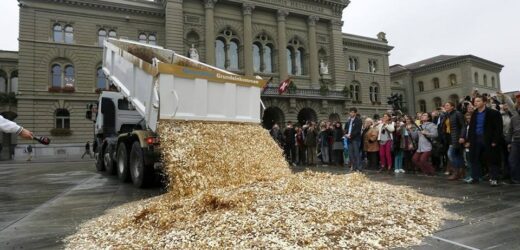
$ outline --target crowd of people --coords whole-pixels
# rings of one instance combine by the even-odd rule
[[[450,101],[432,112],[418,113],[413,117],[396,110],[390,111],[380,116],[374,115],[373,119],[361,115],[356,108],[351,108],[345,124],[332,120],[316,122],[309,121],[302,125],[288,122],[286,127],[282,129],[276,123],[270,131],[271,136],[283,148],[287,161],[294,165],[306,165],[311,166],[328,165],[347,166],[353,171],[361,171],[369,169],[398,174],[408,172],[434,176],[442,173],[448,176],[447,180],[463,180],[468,183],[473,184],[488,180],[491,186],[498,186],[500,180],[505,180],[512,184],[520,184],[520,91],[515,95],[516,101],[500,92],[495,95],[474,93],[457,103]]]

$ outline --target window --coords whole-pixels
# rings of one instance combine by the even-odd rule
[[[98,32],[98,44],[101,48],[103,45],[103,44],[107,37],[107,33],[104,29],[100,29]]]
[[[370,95],[370,99],[372,103],[378,103],[380,101],[380,97],[379,96],[380,92],[379,85],[376,83],[372,83],[370,87],[369,88]]]
[[[419,81],[418,84],[419,92],[424,92],[424,83],[421,81]]]
[[[440,87],[440,83],[439,78],[435,78],[431,81],[433,81],[433,88],[435,89],[439,89]]]
[[[73,27],[69,25],[65,26],[65,39],[64,37],[65,43],[69,43],[69,44],[73,43]]]
[[[357,101],[355,102],[361,101],[360,94],[360,86],[359,82],[355,81],[350,85],[350,96],[352,100],[353,101]]]
[[[225,29],[220,33],[215,41],[216,65],[220,68],[230,70],[239,70],[239,46],[238,37],[235,32],[228,29]]]
[[[422,100],[420,100],[419,103],[419,111],[423,113],[426,112],[427,108],[426,107],[426,101]]]
[[[377,61],[374,59],[369,59],[369,72],[374,73],[377,71]]]
[[[494,76],[492,76],[491,79],[491,83],[493,88],[496,88],[496,81]]]
[[[117,32],[113,30],[110,30],[109,33],[109,37],[112,38],[117,38]]]
[[[434,106],[435,108],[439,108],[442,107],[442,99],[439,97],[435,97],[433,100]]]
[[[287,48],[288,52],[287,54],[288,58],[287,57],[288,63],[288,73],[291,75],[303,75],[305,71],[304,66],[304,58],[305,52],[302,44],[299,39],[293,38],[295,39],[290,40]]]
[[[271,38],[265,34],[262,34],[257,36],[253,45],[253,55],[254,71],[256,72],[273,73],[272,58],[272,53],[273,43]]]
[[[449,77],[449,79],[451,86],[453,86],[457,85],[457,76],[455,74],[451,74]]]
[[[55,123],[55,128],[64,129],[70,129],[70,115],[68,110],[66,109],[57,109],[55,112],[55,119],[56,125]]]
[[[18,93],[18,71],[16,70],[11,73],[10,84],[10,88],[7,90],[10,92]]]
[[[101,89],[105,89],[107,88],[106,83],[106,78],[103,70],[102,67],[98,67],[96,73],[96,88]]]
[[[58,63],[52,64],[51,69],[51,87],[56,88],[61,88],[65,87],[69,88],[73,88],[75,84],[75,70],[74,66],[67,62],[65,63]],[[64,66],[61,65],[63,64]]]
[[[479,75],[476,71],[474,74],[474,80],[475,84],[479,84]]]
[[[6,78],[4,73],[2,72],[0,72],[0,93],[6,93],[7,91],[7,78]]]
[[[147,35],[143,33],[141,33],[138,37],[138,41],[141,43],[145,43],[149,42],[147,40]]]
[[[357,71],[359,68],[358,59],[355,57],[349,57],[349,70],[353,71]]]
[[[487,86],[488,85],[487,76],[485,73],[483,76],[483,84]]]
[[[55,24],[53,27],[53,38],[54,42],[62,42],[64,41],[63,34],[63,28],[61,24]]]
[[[148,44],[153,45],[157,45],[157,39],[155,34],[150,34],[148,37]]]

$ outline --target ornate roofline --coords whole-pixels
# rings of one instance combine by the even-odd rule
[[[404,66],[403,65],[401,69],[391,73],[392,75],[396,75],[404,71],[408,72],[417,73],[422,73],[443,70],[448,69],[460,64],[468,62],[477,64],[488,69],[492,71],[495,70],[500,72],[504,66],[500,64],[472,55],[464,55],[438,62],[422,67],[415,69],[409,69]],[[396,66],[395,64],[391,67]]]
[[[47,3],[53,3],[73,5],[81,7],[86,7],[98,9],[102,9],[112,11],[116,11],[125,12],[143,15],[149,15],[153,16],[164,17],[165,13],[162,2],[132,1],[128,1],[124,0],[120,3],[100,0],[39,0],[38,3],[44,2]],[[31,6],[27,3],[33,0],[18,0],[20,6],[22,7],[26,5]]]

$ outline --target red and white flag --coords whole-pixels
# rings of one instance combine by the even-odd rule
[[[291,78],[287,78],[287,79],[281,82],[279,86],[278,91],[280,95],[286,92],[287,91],[289,86],[292,81],[292,79]]]

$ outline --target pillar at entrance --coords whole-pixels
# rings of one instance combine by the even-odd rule
[[[314,85],[319,85],[319,72],[318,51],[317,47],[316,28],[316,23],[319,19],[319,17],[315,16],[309,16],[308,20],[309,42],[310,67],[310,72],[311,86]]]
[[[286,10],[278,10],[277,14],[278,28],[278,57],[279,71],[280,81],[284,80],[288,77],[287,60],[287,54],[286,47],[287,43],[286,32],[286,18],[290,13]]]
[[[204,0],[205,14],[205,39],[206,59],[206,63],[211,65],[215,65],[215,33],[214,26],[215,28],[214,15],[214,7],[218,0]]]
[[[329,60],[329,69],[332,68],[334,76],[335,84],[343,84],[347,82],[347,70],[346,72],[347,65],[346,60],[344,60],[343,34],[341,29],[344,23],[340,20],[332,20],[330,24],[330,32],[332,40],[331,41],[332,60]]]
[[[253,76],[254,72],[253,57],[253,50],[252,46],[253,46],[252,23],[252,12],[255,6],[249,3],[244,3],[243,7],[244,33],[244,67],[246,76]]]

